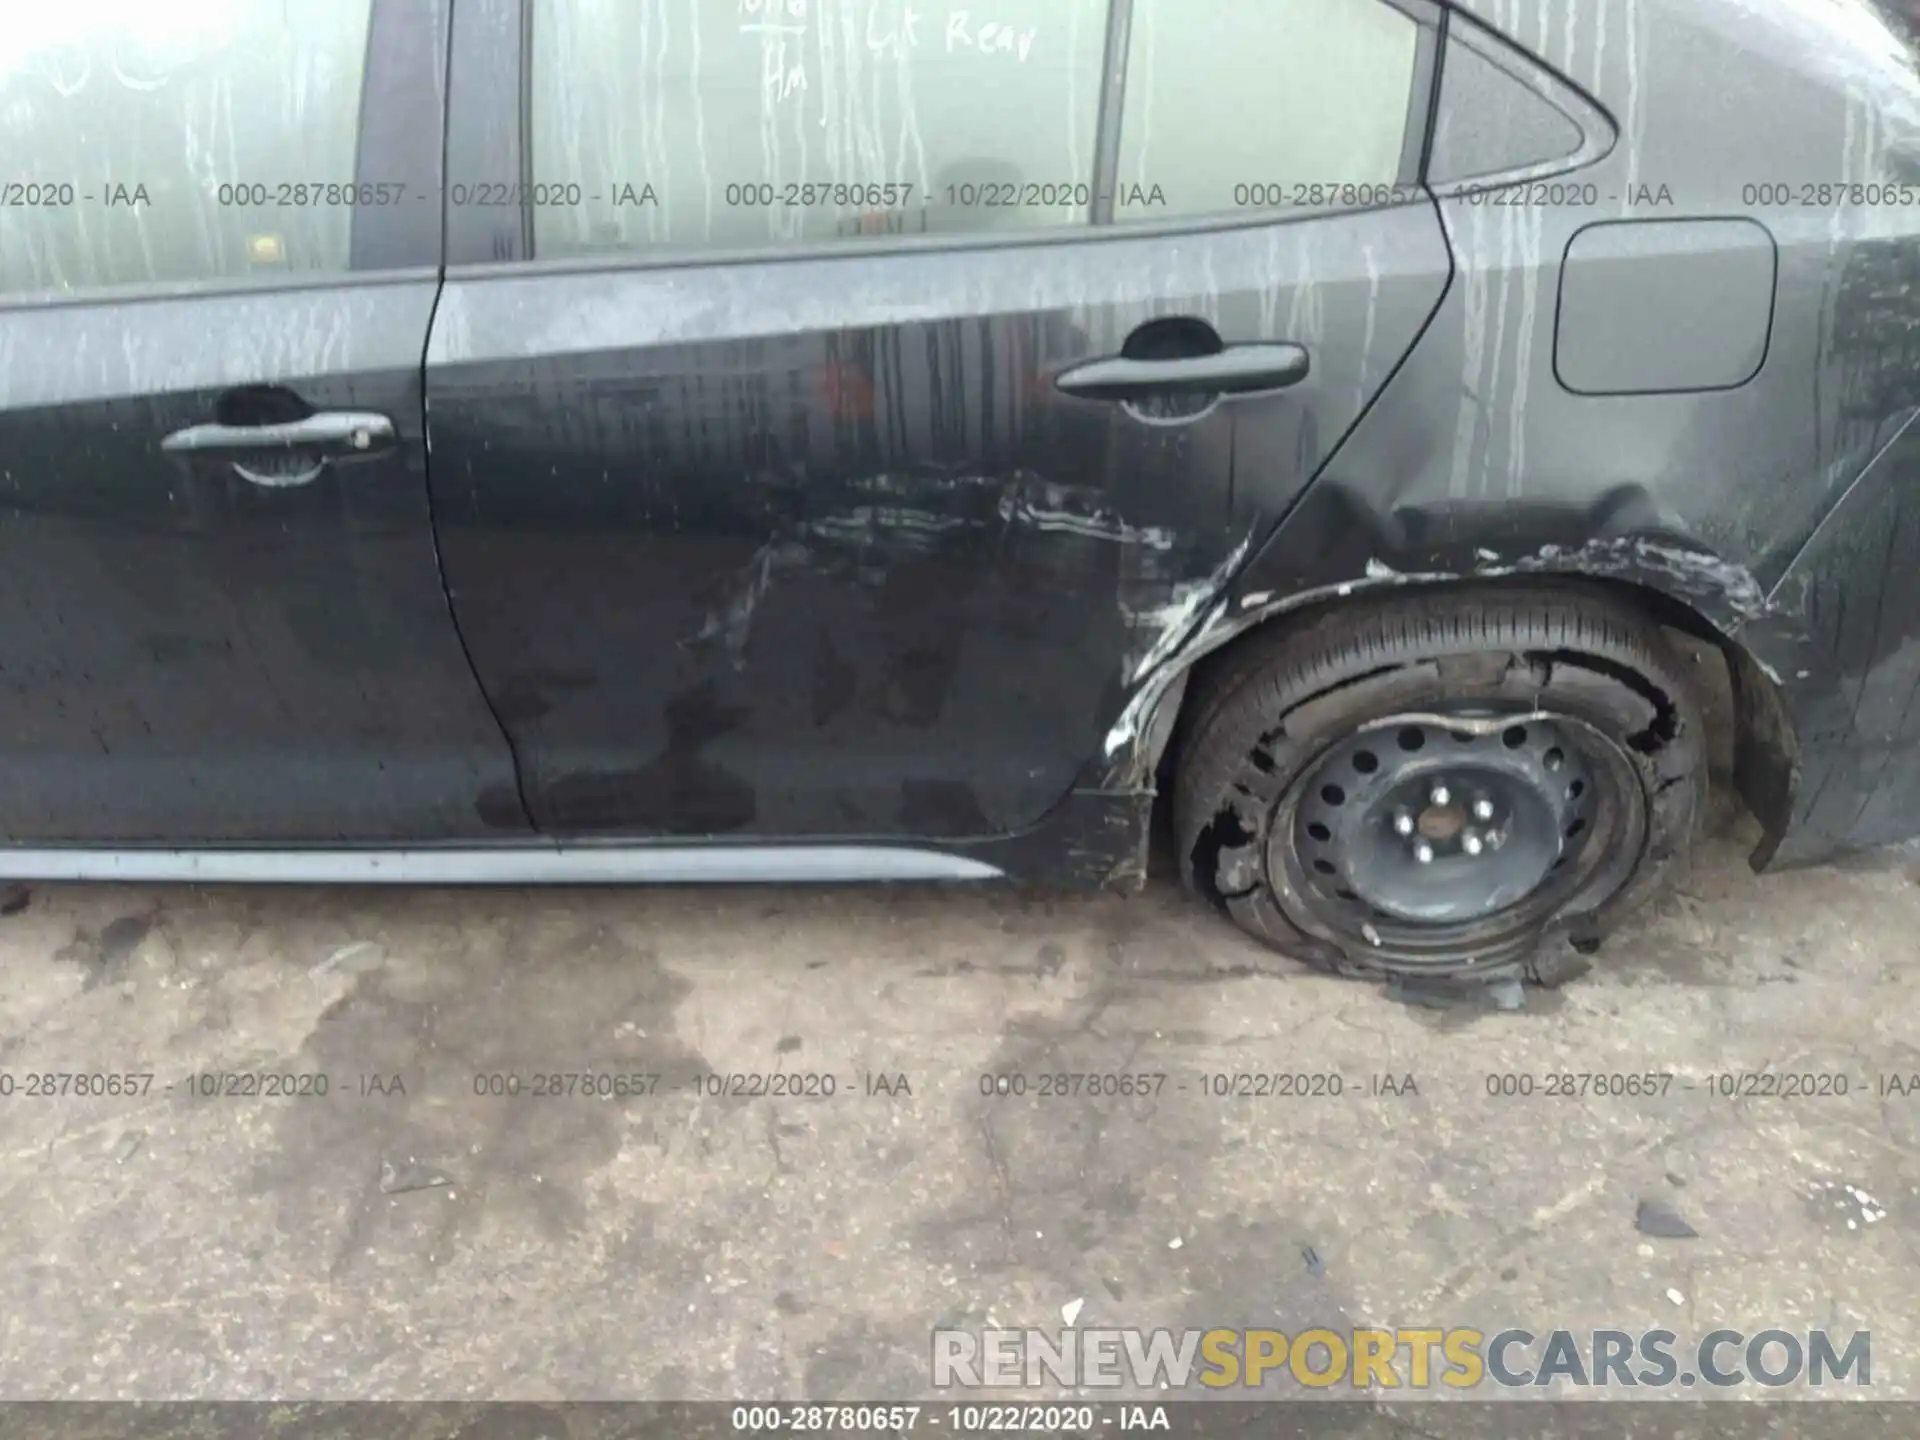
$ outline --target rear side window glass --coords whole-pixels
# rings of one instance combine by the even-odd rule
[[[1263,207],[1352,207],[1389,203],[1406,149],[1421,27],[1410,16],[1380,0],[1135,0],[1115,212],[1118,220],[1162,220]]]
[[[1110,208],[1114,220],[1150,222],[1302,206],[1351,208],[1392,202],[1406,153],[1423,27],[1385,0],[1133,0],[1114,194],[1095,195],[1110,0],[1000,0],[983,7],[897,0],[537,0],[530,52],[534,252],[543,259],[632,250],[663,254],[781,249],[873,237],[1002,233],[1087,225]]]
[[[12,5],[0,38],[0,296],[346,270],[349,262],[360,104],[372,0],[51,0]]]
[[[863,0],[536,0],[532,34],[531,113],[535,253],[544,259],[617,250],[677,252],[785,247],[865,237],[1010,231],[1089,224],[1108,0],[1002,0],[977,8]]]

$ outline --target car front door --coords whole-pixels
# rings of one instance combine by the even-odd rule
[[[1224,574],[1296,496],[1393,373],[1439,302],[1450,268],[1436,213],[1416,184],[1431,76],[1433,16],[1371,0],[1007,0],[988,13],[879,0],[753,0],[713,7],[655,0],[474,0],[457,11],[449,174],[449,272],[427,362],[434,505],[449,592],[478,675],[512,739],[532,820],[552,835],[962,838],[1012,833],[1040,821],[1102,747],[1138,678],[1190,630]]]
[[[0,637],[0,835],[10,842],[104,845],[433,841],[526,832],[507,747],[463,656],[436,567],[427,491],[421,362],[438,285],[445,0],[193,0],[144,10],[107,0],[66,0],[13,15],[0,38]]]

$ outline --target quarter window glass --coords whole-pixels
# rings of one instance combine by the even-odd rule
[[[627,250],[666,252],[748,249],[897,235],[1016,231],[1089,222],[1108,0],[996,0],[974,7],[910,0],[536,0],[532,46],[532,145],[535,250],[542,258]]]
[[[1254,207],[1352,206],[1384,203],[1399,175],[1407,136],[1420,29],[1414,19],[1380,0],[1135,0],[1115,214],[1122,221],[1222,214]]]
[[[1525,170],[1562,161],[1579,151],[1586,138],[1577,124],[1532,88],[1457,38],[1448,43],[1444,62],[1440,104],[1429,169],[1429,181],[1437,186]]]
[[[84,291],[102,287],[246,278],[347,269],[354,209],[358,123],[371,0],[51,0],[12,5],[0,33],[0,294]]]

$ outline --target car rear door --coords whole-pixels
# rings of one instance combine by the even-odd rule
[[[526,831],[507,747],[462,654],[437,571],[428,503],[421,362],[438,285],[447,0],[197,0],[146,8],[105,0],[65,0],[12,14],[0,36],[0,835],[12,843],[415,842]]]
[[[446,288],[427,355],[433,497],[450,597],[478,673],[512,740],[533,821],[554,835],[960,838],[1011,833],[1038,822],[1100,753],[1138,679],[1195,625],[1201,604],[1319,468],[1408,353],[1447,285],[1450,259],[1433,207],[1416,185],[1432,78],[1434,12],[1368,0],[1005,0],[991,12],[880,1],[464,0],[456,15]]]

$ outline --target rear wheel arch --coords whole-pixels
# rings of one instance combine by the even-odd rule
[[[1780,688],[1760,659],[1702,608],[1655,586],[1616,578],[1573,574],[1535,574],[1519,576],[1375,582],[1350,593],[1324,592],[1269,616],[1194,659],[1167,693],[1163,708],[1147,731],[1155,753],[1141,757],[1146,772],[1158,771],[1161,794],[1170,796],[1178,780],[1174,770],[1196,730],[1283,649],[1300,643],[1317,629],[1351,627],[1357,617],[1444,602],[1444,610],[1458,615],[1475,596],[1508,605],[1519,596],[1625,617],[1683,636],[1693,664],[1665,669],[1671,684],[1686,696],[1686,712],[1708,717],[1708,732],[1701,737],[1721,764],[1731,763],[1736,788],[1761,822],[1766,835],[1752,860],[1757,869],[1773,851],[1789,821],[1797,774],[1796,741]]]
[[[1608,596],[1719,655],[1731,704],[1732,767],[1738,793],[1769,836],[1755,856],[1756,868],[1765,861],[1789,823],[1798,773],[1799,739],[1778,680],[1727,624],[1711,617],[1704,609],[1650,583],[1568,572],[1505,577],[1477,577],[1356,585],[1351,596],[1325,591],[1272,614],[1218,646],[1197,655],[1168,688],[1147,739],[1151,747],[1145,768],[1165,782],[1175,749],[1173,739],[1218,670],[1233,667],[1261,637],[1277,628],[1302,625],[1341,609],[1384,601],[1411,593],[1449,594],[1464,590],[1495,590],[1515,586]],[[1709,687],[1721,681],[1706,676],[1702,682]]]

